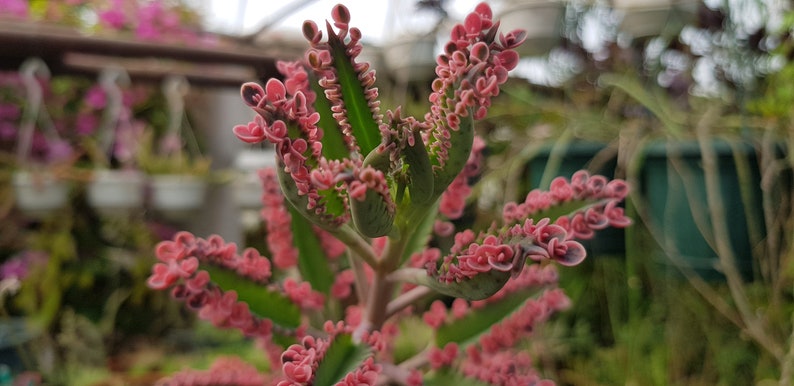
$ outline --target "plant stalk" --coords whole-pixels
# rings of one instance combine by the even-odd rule
[[[344,225],[334,232],[333,233],[335,237],[346,245],[356,256],[360,258],[374,269],[379,266],[378,258],[375,254],[370,244],[360,235],[348,225]]]
[[[709,135],[707,131],[707,125],[698,125],[696,130],[701,149],[707,197],[707,203],[712,219],[714,238],[717,249],[719,260],[726,278],[729,290],[739,313],[744,322],[747,333],[759,344],[779,361],[784,361],[784,351],[780,346],[764,329],[763,322],[753,312],[740,274],[736,266],[736,257],[729,242],[730,236],[727,227],[727,220],[724,213],[725,206],[720,195],[718,169],[716,156],[708,141]]]

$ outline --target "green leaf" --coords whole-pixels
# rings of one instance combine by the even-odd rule
[[[598,80],[600,84],[609,87],[615,87],[622,90],[654,114],[674,137],[679,138],[683,135],[684,131],[679,122],[673,117],[673,112],[677,110],[670,104],[668,99],[660,93],[651,91],[659,91],[655,88],[650,89],[635,79],[627,76],[615,74],[602,74]]]
[[[364,236],[374,238],[389,235],[393,227],[394,219],[394,211],[389,211],[388,206],[389,204],[383,196],[371,189],[367,189],[364,200],[359,200],[350,196],[350,205],[352,218],[357,229]]]
[[[373,117],[369,102],[365,97],[364,88],[359,80],[359,74],[355,71],[351,60],[347,53],[346,47],[336,34],[330,32],[328,41],[333,59],[333,66],[336,70],[337,81],[340,86],[342,100],[346,111],[345,115],[351,127],[361,152],[365,156],[380,144],[381,136],[378,124]]]
[[[434,330],[418,316],[413,315],[400,318],[398,322],[400,331],[408,331],[411,333],[405,334],[399,334],[394,338],[392,354],[396,365],[422,352],[427,346],[427,342],[431,341],[434,333]]]
[[[211,281],[217,285],[224,291],[234,290],[238,296],[238,301],[247,303],[251,312],[259,317],[269,319],[275,324],[287,328],[297,328],[301,321],[301,313],[299,307],[280,292],[272,290],[240,276],[229,270],[215,266],[204,265],[200,266],[210,274]]]
[[[564,216],[569,216],[589,208],[596,205],[604,203],[602,200],[571,200],[573,201],[564,202],[557,205],[554,205],[547,209],[539,211],[529,216],[537,222],[541,219],[548,218],[553,222],[558,218]]]
[[[320,114],[320,119],[317,125],[323,130],[323,135],[321,141],[323,145],[322,152],[323,156],[330,160],[339,160],[350,157],[350,152],[341,129],[334,118],[331,109],[330,103],[325,96],[324,92],[312,75],[310,75],[310,83],[317,97],[314,103],[315,110]]]
[[[321,244],[320,240],[309,221],[299,214],[295,208],[290,207],[290,214],[292,218],[291,225],[293,240],[299,252],[298,267],[301,274],[302,278],[310,283],[313,289],[329,295],[334,279],[334,275],[328,263],[328,259]]]
[[[511,277],[511,271],[505,272],[496,270],[480,273],[472,278],[462,280],[449,283],[444,283],[440,282],[435,278],[428,275],[426,269],[416,268],[402,268],[390,274],[392,279],[420,285],[428,287],[442,294],[458,298],[469,300],[480,300],[488,298],[500,290]]]
[[[415,253],[422,251],[426,246],[432,234],[438,208],[438,203],[426,210],[420,221],[407,222],[402,226],[403,230],[402,234],[407,235],[409,237],[402,255],[400,265],[406,261]]]
[[[361,364],[365,360],[372,355],[370,347],[364,344],[357,344],[353,342],[351,334],[338,334],[331,343],[321,363],[319,364],[313,384],[315,386],[332,386],[344,378],[345,375],[357,369]]]
[[[365,166],[370,166],[373,168],[382,172],[387,176],[390,172],[391,163],[390,158],[390,153],[387,151],[380,151],[376,149],[368,154],[365,158],[362,165]]]
[[[299,194],[296,184],[290,175],[284,171],[284,164],[279,164],[276,169],[281,189],[286,201],[296,210],[299,215],[326,230],[333,230],[337,228],[337,224],[334,223],[333,216],[339,216],[345,209],[344,204],[339,196],[331,197],[327,195],[322,196],[321,201],[326,207],[326,213],[322,215],[318,215],[314,210],[307,209],[308,203],[308,196]]]
[[[472,378],[465,377],[459,372],[452,371],[449,369],[442,369],[431,373],[430,375],[424,378],[424,386],[448,386],[452,385],[457,386],[489,386],[489,384]]]
[[[413,134],[414,138],[414,146],[407,146],[403,151],[403,155],[408,168],[409,183],[408,187],[410,194],[412,204],[424,204],[432,200],[434,191],[434,178],[430,159],[419,132],[415,131]]]
[[[526,301],[537,294],[540,290],[536,288],[528,288],[508,295],[498,301],[488,304],[482,308],[478,309],[462,318],[440,326],[436,334],[435,344],[439,347],[444,347],[447,343],[454,342],[462,346],[473,343],[482,334],[489,330],[493,325],[502,321],[523,306]]]
[[[436,173],[433,187],[434,191],[433,198],[439,197],[446,189],[449,185],[460,173],[468,160],[473,146],[474,134],[472,112],[467,117],[463,117],[460,123],[459,129],[455,131],[450,130],[450,142],[449,157],[444,164],[444,168]],[[434,160],[437,165],[438,160]]]

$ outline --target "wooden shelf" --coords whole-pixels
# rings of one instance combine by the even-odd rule
[[[216,86],[237,87],[243,82],[276,76],[275,64],[276,58],[264,49],[231,40],[223,40],[214,45],[170,42],[149,42],[99,34],[85,35],[71,28],[41,23],[4,19],[0,21],[0,46],[4,47],[0,58],[0,68],[15,69],[28,57],[41,57],[55,73],[94,73],[111,64],[125,68],[132,77],[156,80],[168,75],[183,75],[192,83]]]

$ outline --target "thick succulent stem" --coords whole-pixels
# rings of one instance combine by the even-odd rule
[[[366,306],[365,320],[360,328],[368,330],[380,330],[389,315],[387,311],[389,303],[392,298],[395,282],[388,277],[397,269],[401,257],[405,249],[408,237],[396,239],[390,239],[380,263],[376,268],[375,273]]]
[[[345,225],[331,232],[335,235],[335,237],[349,247],[352,252],[373,268],[376,268],[379,264],[378,259],[369,243],[365,240],[354,230],[347,225]]]
[[[400,295],[388,304],[386,312],[388,317],[395,314],[411,305],[433,293],[431,288],[423,286],[418,286]],[[390,275],[389,280],[393,279]]]
[[[377,271],[373,280],[370,295],[367,300],[366,311],[366,321],[362,323],[362,327],[370,331],[375,330],[380,330],[387,317],[386,309],[393,292],[394,284],[392,281],[388,280],[385,274]]]

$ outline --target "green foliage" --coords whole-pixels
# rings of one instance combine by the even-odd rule
[[[598,256],[583,263],[578,270],[562,271],[561,284],[572,299],[573,308],[545,327],[564,325],[568,332],[550,344],[565,346],[560,357],[545,358],[547,363],[557,363],[544,369],[564,385],[587,385],[603,386],[620,384],[657,385],[745,385],[779,377],[779,370],[771,357],[742,335],[736,327],[680,277],[670,272],[671,268],[647,257],[652,244],[648,234],[641,234],[633,241],[641,244],[637,255],[621,256]],[[717,287],[725,301],[730,293],[724,283]],[[758,290],[762,283],[749,285]]]
[[[302,278],[310,283],[313,289],[328,295],[334,280],[334,275],[329,264],[329,260],[324,251],[318,237],[314,231],[311,223],[297,212],[294,208],[290,208],[291,222],[293,239],[298,249],[299,256],[298,261],[298,267]]]
[[[486,332],[494,325],[505,319],[511,315],[537,294],[537,290],[533,289],[526,289],[510,294],[499,300],[488,304],[482,308],[461,318],[440,326],[436,334],[435,343],[438,347],[443,347],[449,343],[457,343],[462,346],[465,346],[472,343],[482,334]]]
[[[465,377],[460,373],[448,370],[440,370],[430,373],[424,380],[424,386],[444,386],[448,385],[465,386],[487,386],[488,384],[469,378]]]
[[[404,226],[413,228],[413,232],[409,232],[409,234],[403,254],[400,260],[400,265],[407,261],[413,254],[421,251],[425,247],[432,236],[433,228],[436,218],[433,216],[424,216],[419,223],[415,223],[404,224]],[[437,203],[429,209],[429,213],[437,213]]]
[[[318,367],[313,384],[315,386],[332,386],[343,379],[345,375],[356,370],[364,360],[372,355],[371,349],[368,345],[359,343],[354,343],[351,335],[347,334],[338,334],[330,343],[330,345]]]
[[[237,294],[238,301],[244,302],[248,304],[252,313],[262,318],[270,319],[274,324],[288,328],[297,328],[300,324],[301,315],[300,308],[292,302],[280,291],[268,289],[257,283],[241,278],[233,272],[221,268],[210,266],[201,267],[209,272],[212,281],[225,291],[234,290]]]
[[[157,152],[158,147],[155,138],[155,133],[151,130],[147,130],[144,134],[137,155],[137,163],[142,170],[150,174],[179,174],[199,176],[205,177],[209,174],[211,165],[211,159],[197,155],[188,154],[187,149],[180,149],[180,151],[166,154],[161,154]]]
[[[332,50],[333,65],[336,70],[341,92],[341,96],[347,111],[347,117],[352,129],[352,133],[363,156],[367,155],[381,143],[381,137],[379,127],[374,119],[357,73],[354,69],[344,44],[335,34],[329,34],[329,44]]]
[[[409,334],[402,333],[395,337],[393,354],[395,363],[400,363],[418,354],[427,347],[428,342],[432,342],[433,338],[433,330],[420,318],[415,316],[402,318],[398,321],[399,325],[400,331],[409,331]]]
[[[323,137],[321,140],[323,144],[322,154],[329,160],[340,160],[349,157],[350,153],[347,146],[343,133],[332,113],[330,103],[327,98],[319,97],[315,101],[314,106],[315,110],[319,112],[320,118],[317,125],[323,129]],[[319,96],[324,95],[324,91],[320,86],[315,77],[310,76],[310,81],[313,91]]]
[[[374,238],[389,235],[392,230],[394,222],[394,212],[389,210],[387,203],[379,193],[371,189],[368,189],[363,200],[352,198],[350,201],[351,216],[355,225],[357,230],[364,236]]]
[[[414,141],[414,146],[407,146],[404,152],[405,161],[408,168],[408,179],[409,177],[408,189],[410,193],[411,203],[414,205],[425,205],[433,198],[434,184],[432,170],[427,150],[423,144],[420,133],[417,131],[413,133]]]

